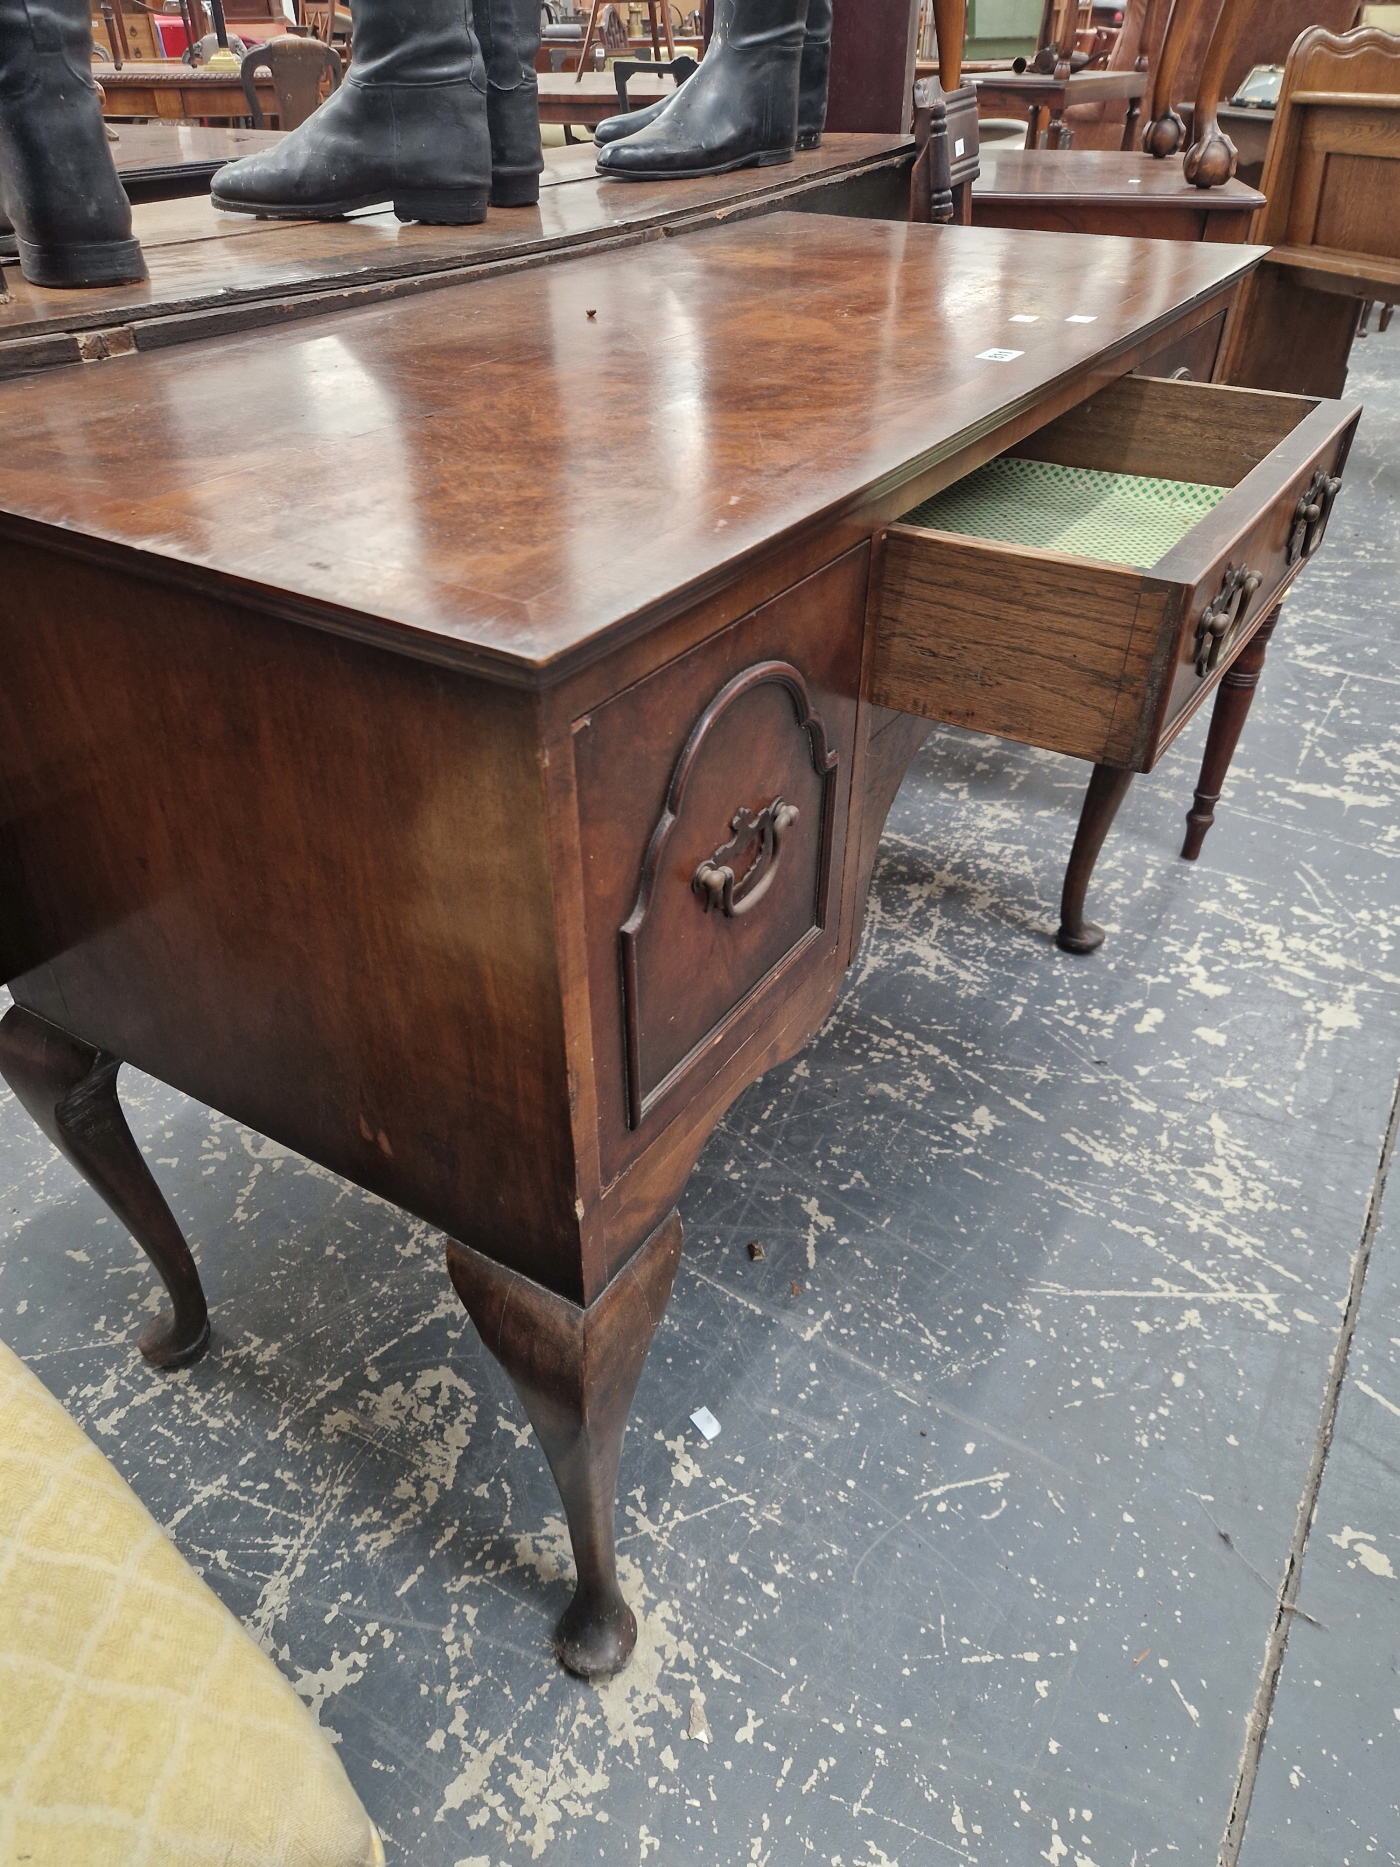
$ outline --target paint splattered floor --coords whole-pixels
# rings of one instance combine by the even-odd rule
[[[1061,957],[1047,941],[1084,768],[952,731],[932,738],[893,810],[860,961],[830,1022],[805,1055],[746,1092],[710,1143],[685,1194],[686,1259],[638,1396],[621,1497],[624,1581],[643,1623],[631,1669],[600,1690],[560,1674],[546,1647],[569,1561],[554,1491],[512,1395],[455,1303],[431,1229],[154,1083],[125,1081],[131,1120],[200,1258],[217,1329],[210,1357],[173,1379],[150,1374],[133,1349],[154,1279],[114,1224],[4,1097],[0,1111],[0,1330],[80,1419],[329,1726],[395,1861],[418,1867],[513,1867],[529,1861],[919,1867],[942,1860],[1083,1867],[1241,1856],[1246,1867],[1400,1860],[1400,1191],[1376,1203],[1400,1055],[1400,733],[1395,706],[1400,517],[1400,330],[1358,344],[1352,387],[1369,405],[1325,551],[1289,600],[1221,818],[1196,868],[1175,859],[1204,723],[1128,798],[1091,901],[1111,940],[1094,959]],[[1320,1436],[1353,1324],[1357,1329],[1325,1469]],[[708,1447],[687,1421],[703,1402],[723,1424]]]

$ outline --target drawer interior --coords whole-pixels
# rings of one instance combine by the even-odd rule
[[[906,513],[901,522],[924,529],[1058,552],[1147,571],[1157,565],[1318,405],[1314,399],[1130,375],[1117,381],[1027,438],[1022,444]]]
[[[1229,486],[1113,472],[1003,455],[904,515],[902,523],[942,532],[1068,553],[1076,557],[1149,569],[1172,549],[1229,493]]]

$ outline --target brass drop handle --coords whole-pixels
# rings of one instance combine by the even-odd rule
[[[1195,667],[1198,676],[1205,677],[1217,667],[1232,633],[1243,620],[1263,578],[1242,562],[1237,568],[1232,562],[1227,564],[1219,592],[1203,612],[1197,625]]]
[[[1295,509],[1294,520],[1287,550],[1287,562],[1291,565],[1312,556],[1322,541],[1333,504],[1341,486],[1340,476],[1329,475],[1323,467],[1316,468],[1308,488],[1300,498]]]
[[[732,839],[699,865],[692,879],[692,888],[700,896],[705,912],[717,906],[727,918],[735,918],[748,912],[765,896],[775,879],[784,833],[798,821],[799,809],[778,799],[754,813],[742,807],[731,820]],[[736,877],[735,862],[755,841],[759,845],[749,865]]]

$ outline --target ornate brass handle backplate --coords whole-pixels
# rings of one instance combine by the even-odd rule
[[[1219,592],[1203,612],[1197,625],[1195,667],[1197,675],[1203,677],[1214,671],[1228,648],[1232,645],[1261,581],[1260,573],[1252,571],[1244,561],[1237,567],[1230,561],[1224,571]]]
[[[717,906],[727,918],[740,916],[756,906],[770,888],[777,872],[783,834],[798,820],[798,809],[779,798],[754,813],[742,807],[731,820],[732,838],[697,867],[691,885],[701,899],[705,912]],[[755,854],[736,876],[736,865],[756,843]]]
[[[1297,504],[1287,550],[1287,563],[1291,565],[1311,557],[1321,543],[1335,498],[1341,486],[1341,477],[1328,474],[1323,467],[1314,470],[1311,482]]]

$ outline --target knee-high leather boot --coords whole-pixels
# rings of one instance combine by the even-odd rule
[[[0,160],[5,206],[13,223],[23,276],[36,285],[58,287],[99,286],[145,279],[146,269],[137,240],[133,238],[130,205],[118,179],[106,136],[99,96],[91,76],[92,40],[87,0],[0,0]]]
[[[809,0],[800,69],[797,150],[813,150],[820,147],[827,106],[833,0]],[[619,114],[601,121],[594,129],[595,143],[603,145],[635,134],[657,120],[673,101],[671,97],[639,111]],[[715,31],[732,15],[733,0],[716,0]]]
[[[480,40],[488,77],[488,111],[492,167],[491,206],[509,207],[534,205],[539,199],[539,176],[543,167],[537,84],[533,61],[540,45],[540,0],[474,0],[475,27]]]
[[[327,219],[390,199],[399,218],[438,224],[471,224],[485,219],[492,175],[486,73],[465,0],[352,0],[354,59],[346,80],[317,111],[275,148],[226,166],[217,173],[211,191],[215,207],[276,218]]]
[[[747,166],[790,162],[797,143],[799,82],[808,0],[731,0],[723,25],[717,8],[714,34],[700,69],[645,128],[602,146],[596,165],[603,174],[641,180],[720,173]]]

